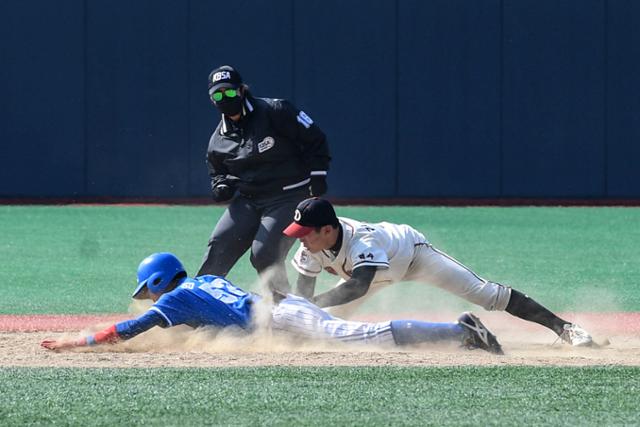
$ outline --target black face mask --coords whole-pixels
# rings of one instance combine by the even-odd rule
[[[237,96],[233,98],[224,97],[221,101],[213,102],[217,109],[223,114],[228,116],[232,116],[242,113],[243,96]]]

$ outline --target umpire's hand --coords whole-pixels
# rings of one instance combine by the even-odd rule
[[[223,202],[231,199],[236,189],[226,184],[221,184],[216,185],[212,187],[212,194],[214,201],[219,202]]]

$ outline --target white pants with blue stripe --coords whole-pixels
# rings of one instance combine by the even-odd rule
[[[290,294],[272,310],[272,327],[274,331],[283,331],[305,339],[318,340],[335,340],[346,343],[360,343],[378,345],[395,345],[389,321],[376,323],[349,321],[334,317],[325,311],[303,298]]]

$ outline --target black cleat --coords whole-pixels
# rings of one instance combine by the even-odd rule
[[[496,338],[482,323],[479,318],[472,313],[468,312],[464,312],[458,319],[458,323],[465,329],[465,335],[463,338],[463,346],[469,349],[474,349],[479,348],[494,354],[503,355],[504,353]]]

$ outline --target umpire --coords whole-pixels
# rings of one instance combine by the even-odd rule
[[[327,191],[326,176],[331,160],[325,135],[309,116],[285,100],[253,97],[238,72],[232,66],[221,66],[210,73],[208,83],[210,100],[222,115],[220,122],[210,138],[207,154],[207,162],[214,202],[232,201],[218,221],[209,240],[203,261],[197,275],[211,274],[225,276],[247,249],[251,248],[251,263],[272,290],[286,292],[290,289],[285,270],[284,260],[295,239],[283,235],[282,231],[289,224],[298,203],[309,196],[320,196]]]

